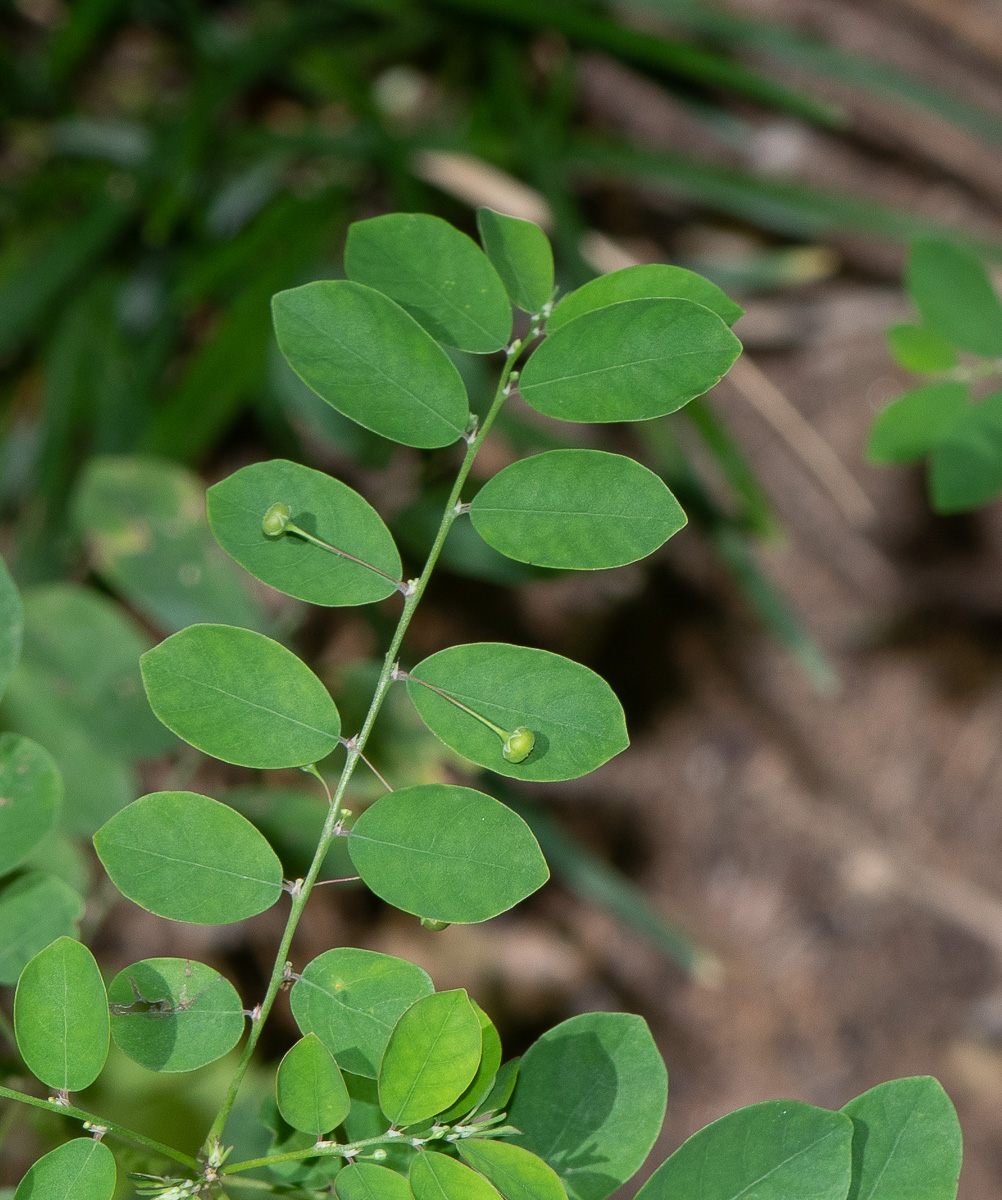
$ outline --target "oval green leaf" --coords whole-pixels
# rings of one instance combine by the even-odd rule
[[[111,1200],[116,1190],[117,1174],[114,1156],[105,1144],[91,1138],[81,1137],[67,1142],[46,1154],[31,1167],[14,1193],[14,1200]]]
[[[592,423],[643,420],[672,413],[716,384],[739,356],[741,344],[719,316],[702,306],[682,299],[637,299],[584,314],[546,338],[529,359],[519,379],[519,391],[528,404],[545,415],[568,421]]]
[[[548,239],[542,229],[532,222],[504,214],[486,207],[477,209],[477,225],[483,247],[502,280],[510,301],[525,312],[532,314],[539,313],[550,298],[554,284],[554,268],[552,250]]]
[[[848,1103],[841,1110],[853,1123],[851,1200],[955,1200],[962,1161],[962,1134],[953,1104],[937,1080],[929,1076],[898,1079],[874,1087]]]
[[[498,1070],[493,1081],[490,1089],[481,1102],[477,1106],[477,1114],[487,1114],[502,1111],[507,1105],[515,1088],[520,1062],[520,1057],[516,1057],[503,1064]]]
[[[542,1157],[559,1175],[571,1200],[603,1200],[637,1171],[646,1158],[662,1126],[667,1099],[667,1071],[646,1024],[639,1016],[620,1013],[590,1013],[569,1019],[542,1035],[522,1057],[507,1121],[523,1133],[512,1142]],[[702,1195],[682,1188],[677,1196]]]
[[[393,1031],[380,1064],[378,1079],[380,1107],[391,1123],[404,1126],[432,1117],[454,1103],[472,1081],[481,1057],[482,1037],[480,1022],[465,990],[457,989],[430,995],[416,1001],[401,1017]]]
[[[197,961],[177,958],[158,958],[136,962],[119,973],[108,988],[111,1017],[111,1035],[117,1047],[143,1067],[160,1073],[176,1073],[196,1070],[222,1057],[238,1043],[245,1027],[244,1005],[232,984],[215,970]]]
[[[478,533],[491,547],[518,561],[544,567],[587,570],[615,567],[636,561],[653,552],[686,524],[686,516],[676,499],[658,476],[631,458],[595,450],[571,449],[546,452],[515,462],[498,473],[480,490],[470,506],[470,517]]]
[[[75,938],[79,935],[79,922],[84,912],[84,900],[72,886],[54,875],[36,870],[20,876],[0,893],[0,984],[15,985],[25,966],[36,954],[58,938],[64,936]]]
[[[29,1070],[48,1087],[58,1090],[80,1091],[92,1084],[103,1068],[108,1054],[110,1033],[107,995],[100,971],[92,954],[80,943],[68,937],[60,937],[36,955],[25,967],[18,982],[14,1005],[14,1023],[18,1048]]]
[[[940,513],[955,513],[978,507],[993,499],[1002,489],[1002,392],[996,392],[966,408],[941,437],[933,449],[929,464],[929,487],[934,509]]]
[[[141,797],[117,814],[94,835],[94,846],[109,876],[121,892],[139,906],[168,919],[199,924],[227,924],[253,916],[272,906],[282,893],[282,865],[262,834],[238,812],[208,797],[192,792],[160,792]]]
[[[247,466],[210,488],[207,494],[209,522],[220,546],[256,578],[279,591],[314,604],[332,606],[369,604],[393,594],[403,570],[392,536],[375,510],[353,489],[326,474],[286,460],[279,459]],[[269,537],[261,528],[264,513],[275,503],[284,503],[291,511],[291,521],[306,533],[352,557],[335,554],[292,532]]]
[[[727,296],[719,287],[695,272],[676,266],[664,264],[644,264],[611,272],[590,281],[563,298],[547,321],[547,329],[550,334],[586,313],[626,301],[648,298],[674,298],[687,300],[699,304],[713,312],[730,327],[745,311]]]
[[[955,350],[948,342],[937,334],[921,326],[900,324],[888,328],[886,332],[890,351],[896,362],[906,369],[920,373],[945,371],[956,365],[957,357]]]
[[[0,697],[2,697],[11,674],[17,664],[20,654],[23,629],[23,615],[21,601],[16,587],[2,558],[0,558]]]
[[[499,643],[478,643],[448,648],[424,660],[410,673],[416,678],[407,682],[408,693],[423,720],[442,741],[470,760],[505,776],[539,781],[566,780],[586,775],[629,745],[622,707],[606,681],[589,669],[569,659],[541,650]],[[415,679],[425,680],[508,732],[523,726],[535,735],[534,749],[521,763],[510,763],[502,757],[502,739],[478,720]]]
[[[272,623],[249,592],[242,574],[215,544],[206,520],[204,484],[195,473],[176,463],[148,456],[101,456],[91,460],[84,469],[73,503],[73,521],[84,539],[95,573],[159,628],[171,633],[198,622],[217,622],[267,631]]]
[[[433,1151],[418,1155],[411,1165],[409,1181],[415,1200],[500,1200],[498,1191],[482,1176],[464,1164]]]
[[[754,1196],[756,1200],[790,1200],[794,1196],[815,1200],[845,1200],[850,1183],[852,1123],[845,1115],[794,1101],[771,1101],[738,1110],[705,1127],[687,1140],[651,1177],[637,1194],[637,1200],[675,1200],[679,1197],[697,1197],[701,1200],[728,1200]]]
[[[475,353],[491,353],[504,347],[511,336],[512,313],[503,282],[485,254],[470,238],[439,217],[416,213],[394,213],[354,223],[349,228],[345,252],[345,270],[348,278],[384,293],[406,310],[431,336],[444,345]]]
[[[401,1016],[415,1001],[434,992],[431,979],[420,967],[396,957],[355,948],[337,948],[320,955],[308,964],[292,988],[290,1002],[294,1018],[303,1034],[314,1032],[343,1070],[372,1079],[377,1078],[380,1062],[394,1027]]]
[[[141,657],[143,680],[154,712],[169,729],[198,749],[225,762],[256,768],[279,768],[309,765],[326,757],[337,746],[341,722],[333,700],[316,675],[288,649],[265,636],[249,630],[223,625],[194,625],[172,636]]]
[[[430,784],[401,788],[377,800],[357,820],[348,839],[350,855],[362,879],[373,892],[392,905],[420,917],[452,923],[473,923],[486,920],[514,906],[544,884],[550,875],[537,842],[523,819],[490,796],[468,788],[442,784]]]
[[[566,1200],[567,1194],[559,1177],[552,1168],[536,1155],[520,1147],[500,1140],[473,1138],[458,1142],[457,1149],[463,1160],[493,1183],[506,1200]]]
[[[50,754],[35,742],[11,733],[2,733],[0,737],[0,875],[5,875],[21,864],[56,824],[62,804],[63,794],[62,778]]]
[[[159,754],[176,746],[176,742],[155,718],[144,694],[138,659],[150,646],[149,639],[117,603],[91,589],[75,585],[53,584],[30,589],[24,596],[25,627],[22,660],[11,687],[22,672],[30,675],[32,688],[44,689],[46,705],[64,721],[82,731],[97,750],[112,757],[134,759]]]
[[[466,392],[456,367],[428,333],[396,303],[380,292],[357,283],[339,280],[315,282],[276,294],[271,305],[279,348],[297,375],[328,404],[367,429],[399,443],[424,449],[453,444],[466,430],[469,414]]]
[[[1002,355],[1002,305],[984,268],[970,250],[950,242],[936,239],[923,239],[913,244],[906,271],[907,290],[920,313],[924,325],[952,345],[979,355],[990,357]]]
[[[394,1171],[374,1164],[356,1163],[344,1167],[336,1176],[334,1191],[339,1200],[413,1200],[413,1193],[406,1178]]]
[[[493,1086],[501,1064],[502,1048],[498,1032],[492,1021],[478,1004],[470,1000],[481,1027],[482,1040],[481,1057],[474,1078],[454,1104],[437,1116],[438,1121],[443,1124],[450,1123],[478,1108],[493,1090]]]
[[[870,431],[866,451],[869,462],[879,465],[914,463],[929,454],[960,420],[969,408],[969,386],[958,383],[937,383],[918,388],[892,401],[876,417]]]
[[[276,1076],[276,1095],[278,1107],[284,1120],[295,1129],[319,1137],[337,1127],[349,1113],[351,1102],[342,1075],[334,1059],[315,1034],[310,1033],[295,1043],[282,1059]]]

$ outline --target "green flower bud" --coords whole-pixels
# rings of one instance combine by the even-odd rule
[[[518,727],[508,736],[503,745],[502,750],[503,757],[506,761],[517,764],[525,760],[534,748],[535,738],[533,732],[524,727]]]
[[[442,931],[448,928],[451,923],[443,921],[425,917],[420,918],[421,925],[425,928],[434,931]]]
[[[262,522],[262,529],[264,534],[269,537],[278,537],[284,532],[291,519],[291,510],[288,505],[281,503],[274,503],[265,513]]]

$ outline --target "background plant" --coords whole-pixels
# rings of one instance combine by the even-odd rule
[[[892,401],[876,418],[868,444],[868,457],[878,465],[926,463],[929,496],[935,511],[945,514],[963,512],[985,505],[1002,491],[1002,393],[992,389],[1002,366],[1002,305],[983,266],[971,253],[946,241],[924,240],[912,246],[906,279],[908,295],[919,315],[920,323],[895,325],[887,331],[891,352],[900,366],[926,377],[928,382]]]
[[[576,287],[596,270],[586,237],[617,186],[655,188],[779,240],[744,271],[745,287],[796,281],[799,245],[832,230],[902,241],[938,227],[905,211],[720,165],[710,157],[645,150],[581,117],[576,83],[584,56],[601,52],[677,99],[708,132],[747,147],[756,136],[756,121],[778,114],[819,129],[845,129],[846,114],[786,80],[792,70],[931,115],[991,148],[1002,137],[991,115],[901,71],[824,46],[774,22],[748,19],[700,3],[648,0],[638,12],[581,0],[537,7],[512,0],[243,6],[239,8],[93,2],[3,9],[3,100],[11,132],[5,174],[0,273],[4,502],[18,516],[17,575],[25,583],[60,577],[74,561],[80,542],[67,513],[73,482],[87,455],[140,451],[199,465],[239,421],[251,421],[277,451],[301,457],[305,441],[364,465],[385,459],[387,445],[302,402],[269,349],[268,296],[324,268],[347,223],[379,195],[379,207],[418,208],[468,223],[471,163],[482,195],[496,167],[535,190],[522,200],[552,219],[561,282]],[[712,412],[697,404],[686,415],[730,484],[723,503],[704,460],[667,439],[661,465],[755,610],[822,685],[831,677],[815,645],[759,571],[748,544],[776,528],[763,494]]]
[[[289,896],[290,911],[264,999],[248,1010],[225,978],[193,959],[147,959],[119,973],[107,990],[91,952],[68,936],[54,938],[21,971],[14,1008],[15,1041],[28,1069],[54,1092],[46,1101],[3,1087],[0,1094],[83,1121],[94,1137],[68,1140],[32,1166],[16,1195],[112,1200],[116,1162],[102,1140],[120,1138],[154,1156],[133,1178],[143,1194],[179,1198],[246,1187],[306,1195],[436,1196],[601,1200],[639,1169],[659,1129],[668,1085],[662,1062],[640,1018],[597,1013],[576,1017],[546,1034],[519,1061],[505,1064],[491,1020],[460,990],[436,993],[426,973],[402,960],[347,948],[328,950],[298,972],[288,961],[293,935],[334,839],[343,834],[358,874],[377,894],[433,927],[488,919],[544,883],[546,865],[525,822],[487,794],[442,782],[391,790],[356,817],[342,803],[390,686],[400,680],[429,729],[470,762],[516,780],[560,780],[585,775],[628,745],[621,708],[605,681],[575,662],[537,649],[492,643],[453,646],[406,670],[399,665],[404,636],[453,525],[468,516],[479,536],[507,555],[561,569],[602,569],[649,553],[684,525],[684,514],[664,484],[631,458],[592,450],[553,450],[513,463],[464,502],[463,489],[478,451],[516,383],[523,399],[543,416],[585,423],[652,419],[682,407],[726,372],[740,349],[727,324],[735,309],[708,281],[676,268],[639,268],[607,276],[554,303],[550,247],[537,227],[485,209],[478,215],[486,253],[433,216],[393,214],[352,226],[346,258],[349,280],[316,282],[278,295],[273,303],[279,344],[293,368],[328,404],[403,444],[443,448],[461,440],[465,450],[421,576],[404,581],[391,535],[362,497],[335,479],[283,459],[247,467],[214,486],[209,518],[219,545],[263,582],[296,598],[333,606],[396,599],[402,606],[360,731],[344,738],[339,711],[321,681],[287,647],[255,630],[220,624],[190,624],[142,656],[145,689],[159,720],[190,745],[225,762],[258,769],[299,768],[316,777],[330,804],[307,874],[290,881],[264,836],[234,809],[193,791],[159,790],[124,807],[97,829],[93,843],[111,880],[131,900],[167,919],[212,924],[242,920]],[[961,1147],[955,1113],[936,1081],[922,1077],[881,1085],[836,1113],[792,1101],[766,1102],[727,1116],[689,1139],[643,1186],[641,1196],[785,1196],[811,1188],[816,1196],[955,1197]],[[93,1084],[104,1065],[110,1035],[128,1056],[156,1072],[207,1066],[239,1041],[247,1017],[251,1025],[238,1066],[197,1157],[73,1107],[70,1094]],[[292,1011],[303,1034],[277,1068],[269,1152],[237,1161],[225,1139],[228,1119],[274,999],[290,982]],[[19,788],[3,814],[21,862],[46,835],[59,805],[57,770],[40,746],[8,735],[4,767]],[[470,415],[465,387],[443,344],[468,353],[504,354],[492,401],[484,413]],[[5,669],[12,671],[19,652],[17,593],[6,586]],[[340,746],[346,758],[332,788],[317,766]],[[151,1168],[163,1157],[188,1169],[186,1176],[159,1175]],[[512,339],[512,303],[530,315],[525,333]],[[262,1167],[280,1178],[245,1178]]]

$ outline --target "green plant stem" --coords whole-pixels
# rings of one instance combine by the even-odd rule
[[[337,832],[344,795],[388,690],[402,640],[424,592],[452,524],[458,515],[457,508],[462,489],[478,451],[506,397],[508,379],[523,344],[516,340],[509,348],[491,407],[478,429],[471,435],[437,533],[420,576],[405,599],[403,609],[386,655],[362,729],[347,748],[346,760],[339,779],[312,863],[296,894],[292,895],[292,904],[265,996],[252,1023],[246,1044],[225,1098],[204,1141],[203,1154],[207,1156],[220,1138],[264,1025],[285,978],[285,967],[294,934],[329,847]]]
[[[61,1116],[67,1116],[105,1128],[108,1132],[134,1144],[143,1147],[160,1156],[171,1160],[192,1169],[199,1170],[200,1166],[197,1160],[179,1151],[115,1122],[87,1112],[72,1106],[64,1105],[34,1097],[15,1090],[0,1086],[0,1099],[8,1099],[49,1111]]]
[[[316,1157],[349,1157],[353,1159],[362,1151],[384,1145],[399,1144],[412,1145],[408,1134],[389,1130],[381,1134],[345,1144],[325,1143],[303,1149],[265,1156],[223,1166],[222,1173],[227,1176],[262,1167]],[[442,1127],[435,1137],[423,1137],[420,1144],[429,1141],[442,1141],[454,1127]],[[493,1131],[488,1123],[481,1126],[481,1134],[487,1134]],[[458,1135],[463,1138],[478,1136],[467,1131]]]

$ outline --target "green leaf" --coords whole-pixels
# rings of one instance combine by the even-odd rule
[[[595,423],[643,420],[669,414],[716,385],[740,354],[741,345],[719,317],[702,306],[682,299],[637,299],[587,313],[546,338],[526,363],[519,381],[519,391],[528,404],[545,415],[568,421]]]
[[[906,369],[917,372],[935,372],[947,370],[956,365],[957,356],[952,346],[937,334],[921,326],[900,324],[887,328],[887,337],[890,350],[896,362]]]
[[[589,1013],[566,1020],[539,1038],[523,1056],[507,1120],[523,1133],[512,1141],[544,1159],[560,1176],[571,1200],[602,1200],[633,1175],[646,1158],[662,1126],[667,1098],[667,1073],[644,1019],[623,1013]],[[699,1193],[682,1190],[678,1195],[695,1200]]]
[[[328,404],[367,429],[405,445],[428,448],[450,445],[466,431],[469,415],[466,393],[460,375],[444,351],[416,321],[382,293],[351,281],[319,281],[278,293],[272,301],[278,346],[297,375]]]
[[[149,648],[149,640],[116,603],[88,588],[67,584],[50,584],[31,589],[24,594],[25,627],[22,660],[18,670],[29,673],[32,687],[44,689],[47,704],[88,736],[96,750],[111,757],[133,759],[162,753],[177,744],[153,715],[143,690],[138,658]]]
[[[499,1200],[499,1193],[487,1180],[466,1165],[444,1155],[432,1151],[416,1156],[411,1166],[409,1180],[415,1200]]]
[[[414,1002],[400,1018],[393,1030],[380,1064],[378,1078],[380,1107],[394,1125],[408,1125],[432,1117],[456,1101],[473,1079],[481,1057],[482,1037],[480,1023],[465,990],[457,989],[426,996]]]
[[[92,738],[60,701],[54,689],[54,679],[36,666],[22,661],[12,676],[2,709],[4,724],[42,744],[50,751],[63,777],[65,789],[61,823],[65,832],[89,836],[136,795],[135,778],[126,763],[97,749]]]
[[[377,800],[358,818],[349,836],[349,853],[365,885],[388,903],[420,917],[452,923],[472,923],[486,920],[514,906],[544,884],[550,874],[534,837],[523,819],[491,797],[469,788],[443,784],[426,784],[399,789]]]
[[[19,877],[0,892],[0,984],[15,984],[27,963],[40,951],[61,936],[78,937],[79,922],[84,913],[84,899],[70,885],[54,875],[34,870]]]
[[[0,875],[5,875],[20,865],[55,826],[62,805],[63,785],[61,776],[50,754],[35,742],[11,733],[2,733],[0,737]]]
[[[852,1120],[854,1129],[852,1145],[852,1179],[848,1200],[955,1200],[962,1159],[962,1136],[954,1106],[938,1081],[928,1075],[894,1080],[874,1087],[845,1105],[841,1111]]]
[[[519,1056],[503,1064],[498,1070],[490,1090],[477,1107],[478,1114],[502,1111],[508,1103],[516,1085],[519,1066],[521,1061]]]
[[[970,405],[968,386],[958,383],[935,383],[918,388],[892,401],[875,418],[868,440],[866,451],[868,461],[874,464],[904,464],[916,462],[927,456],[961,418]]]
[[[477,226],[484,249],[502,280],[510,301],[525,312],[532,314],[539,313],[550,298],[554,284],[554,271],[552,250],[548,239],[542,229],[532,222],[504,214],[486,207],[477,209]]]
[[[566,1193],[558,1175],[537,1156],[519,1146],[502,1141],[476,1138],[457,1142],[458,1153],[470,1166],[485,1176],[507,1200],[566,1200]]]
[[[155,958],[135,963],[118,973],[107,990],[111,1009],[111,1035],[115,1043],[129,1058],[150,1070],[165,1073],[193,1071],[222,1057],[236,1045],[244,1030],[245,1018],[243,1002],[230,982],[213,969],[197,961],[177,958]]]
[[[411,673],[416,679],[407,681],[408,694],[425,723],[447,745],[475,763],[514,778],[542,781],[566,780],[586,775],[627,747],[629,741],[621,706],[607,683],[591,670],[569,659],[541,650],[499,643],[478,643],[451,647],[423,660]],[[521,763],[511,763],[502,758],[502,739],[480,721],[416,680],[432,684],[508,732],[523,726],[535,735],[534,749]]]
[[[503,282],[485,254],[470,238],[439,217],[416,213],[394,213],[351,224],[345,250],[345,270],[349,279],[382,292],[403,307],[436,341],[460,350],[487,354],[502,349],[511,337],[512,313]]]
[[[195,625],[174,634],[141,658],[143,678],[153,711],[166,726],[195,747],[223,761],[249,767],[277,768],[307,765],[325,758],[336,747],[340,730],[339,713],[323,684],[304,663],[282,645],[256,632],[225,625]]]
[[[92,856],[87,848],[73,839],[53,830],[34,850],[23,866],[48,872],[56,876],[81,895],[90,892]]]
[[[84,470],[74,499],[73,516],[98,575],[158,627],[174,632],[196,622],[218,622],[268,631],[271,622],[249,593],[241,574],[214,543],[205,516],[204,486],[194,473],[163,459],[138,456],[121,457],[107,456],[93,459]]]
[[[166,791],[145,795],[117,814],[93,836],[98,856],[116,887],[137,905],[168,919],[199,924],[226,924],[245,919],[271,907],[282,893],[282,865],[263,836],[238,812],[212,799],[192,792]]]
[[[354,1163],[342,1168],[335,1181],[335,1193],[339,1200],[413,1200],[413,1194],[407,1180],[401,1175],[392,1170],[374,1164]]]
[[[284,1056],[279,1066],[276,1081],[277,1104],[283,1117],[295,1129],[319,1137],[338,1126],[348,1114],[351,1103],[343,1078],[334,1059],[315,1034],[310,1033],[298,1041]]]
[[[852,1122],[843,1115],[795,1101],[771,1101],[738,1110],[714,1122],[690,1137],[650,1178],[637,1194],[637,1200],[735,1200],[746,1197],[750,1200],[845,1200],[850,1181]]]
[[[1,557],[0,560],[0,697],[2,697],[11,674],[15,667],[20,656],[23,627],[23,615],[21,601],[16,587]]]
[[[497,1073],[501,1065],[502,1047],[498,1032],[492,1021],[476,1002],[470,1000],[481,1027],[482,1045],[480,1061],[473,1079],[454,1104],[437,1116],[439,1123],[446,1124],[466,1115],[480,1106],[492,1090]]]
[[[207,496],[210,525],[219,545],[256,578],[279,591],[310,603],[329,606],[369,604],[393,594],[403,571],[393,538],[377,513],[357,492],[330,476],[286,460],[278,459],[245,467],[209,489]],[[305,532],[391,576],[392,580],[290,532],[269,537],[262,528],[264,513],[276,502],[288,506],[292,522]]]
[[[310,962],[292,988],[290,1002],[294,1018],[303,1034],[314,1032],[343,1070],[372,1079],[377,1078],[380,1062],[396,1022],[415,1000],[433,993],[432,981],[425,971],[413,964],[391,956],[354,948],[337,948],[322,954]]]
[[[994,498],[1002,489],[1002,392],[995,392],[970,407],[954,422],[932,450],[929,466],[929,485],[934,509],[941,513],[952,513],[979,507]]]
[[[113,1154],[104,1143],[87,1137],[80,1137],[67,1142],[46,1154],[32,1166],[22,1180],[14,1194],[14,1200],[112,1200],[116,1188],[117,1178],[116,1166]]]
[[[469,513],[474,526],[487,543],[510,558],[536,566],[586,570],[621,566],[649,555],[686,524],[686,517],[678,502],[659,477],[631,458],[601,451],[569,449],[546,452],[515,462],[490,479],[473,500]]]
[[[730,327],[745,311],[727,296],[719,287],[695,272],[677,266],[662,264],[645,264],[626,268],[608,273],[590,281],[563,298],[547,321],[547,332],[552,333],[584,314],[622,302],[647,298],[673,298],[687,300],[708,308]]]
[[[14,1001],[14,1022],[18,1048],[28,1068],[41,1082],[56,1090],[80,1091],[92,1084],[103,1068],[109,1050],[109,1017],[107,996],[99,968],[90,951],[79,942],[65,936],[57,939],[31,959],[20,976]]]
[[[907,290],[926,327],[952,345],[986,357],[1002,355],[1002,306],[987,274],[977,258],[967,249],[949,241],[929,238],[916,241],[912,247],[906,273]]]

